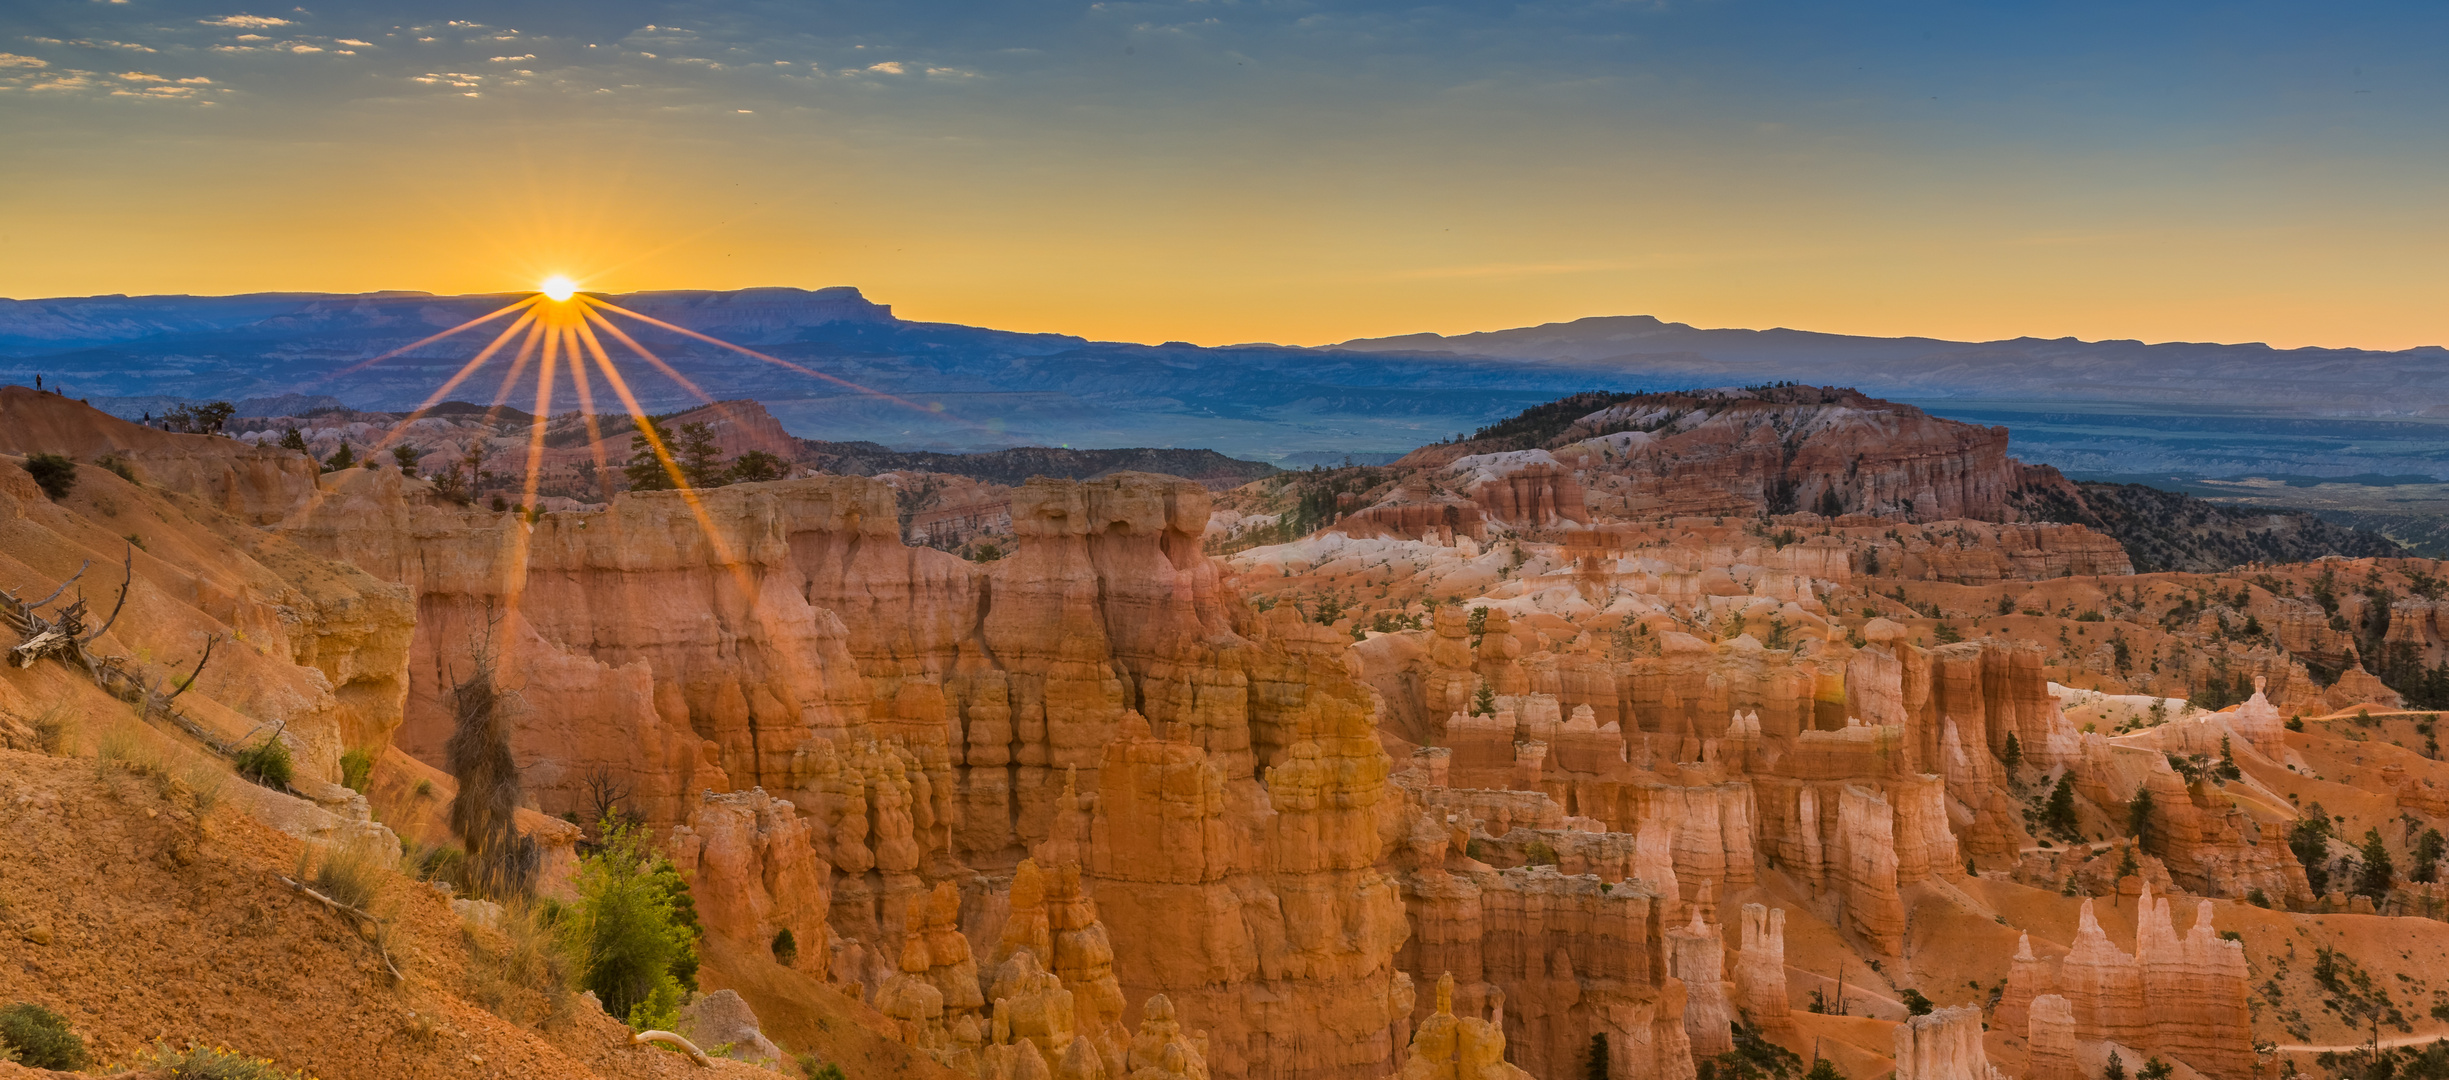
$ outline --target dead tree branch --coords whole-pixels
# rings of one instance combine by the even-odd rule
[[[363,909],[348,905],[324,895],[301,882],[282,875],[274,875],[298,892],[335,910],[363,920],[374,928],[375,935],[371,942],[396,983],[404,981],[404,977],[390,957],[380,938],[381,931],[388,925],[386,921]]]
[[[630,1041],[633,1045],[644,1045],[650,1042],[662,1043],[676,1047],[686,1053],[700,1066],[712,1067],[712,1060],[688,1039],[675,1033],[661,1030],[648,1030],[633,1034]]]
[[[220,639],[218,635],[210,635],[203,653],[195,669],[180,686],[163,701],[165,706],[192,687],[211,656],[214,647]]]
[[[62,582],[54,592],[42,600],[26,606],[25,610],[30,613],[46,606],[66,591],[69,586],[77,581],[91,564],[91,560],[86,560],[81,563],[79,570],[69,578]]]
[[[128,544],[122,586],[111,613],[102,626],[80,640],[79,645],[89,644],[106,632],[114,625],[122,610],[132,583],[132,570],[133,544]]]

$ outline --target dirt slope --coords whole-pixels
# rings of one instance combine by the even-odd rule
[[[510,1023],[470,1003],[467,933],[441,893],[393,874],[372,906],[390,914],[397,932],[390,948],[407,977],[396,987],[369,943],[346,920],[281,884],[296,862],[299,843],[223,805],[203,814],[185,782],[93,761],[0,750],[0,834],[10,838],[0,868],[0,999],[37,1001],[61,1012],[86,1039],[99,1065],[124,1064],[155,1040],[223,1046],[331,1080],[506,1077],[531,1078],[773,1076],[733,1061],[706,1070],[675,1054],[626,1045],[626,1028],[583,1004],[537,1030]]]

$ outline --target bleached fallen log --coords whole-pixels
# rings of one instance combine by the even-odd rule
[[[635,1033],[630,1040],[633,1045],[643,1045],[650,1042],[664,1043],[678,1048],[687,1054],[700,1066],[711,1067],[712,1062],[709,1057],[686,1038],[675,1033],[661,1030],[649,1030]]]

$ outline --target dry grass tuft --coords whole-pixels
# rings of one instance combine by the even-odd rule
[[[470,999],[506,1021],[539,1027],[567,1017],[575,999],[568,986],[567,961],[546,911],[532,902],[516,901],[506,905],[492,927],[470,925],[464,928],[470,959],[467,969]]]
[[[297,877],[331,900],[362,910],[368,910],[381,891],[390,861],[373,841],[333,845],[308,845],[300,851]],[[311,877],[308,871],[320,846],[322,856],[319,866],[313,866]]]
[[[30,721],[30,725],[33,731],[37,747],[44,753],[53,756],[64,756],[69,749],[73,727],[70,711],[65,704],[54,704]]]

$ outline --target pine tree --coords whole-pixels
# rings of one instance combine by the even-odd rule
[[[1472,715],[1493,715],[1496,711],[1495,697],[1491,685],[1483,679],[1480,683],[1473,702]]]
[[[648,432],[660,439],[665,434],[652,417],[639,419],[641,433],[632,436],[630,455],[622,470],[629,490],[636,491],[670,490],[675,487],[671,475]]]
[[[393,458],[403,475],[412,478],[418,475],[419,452],[412,446],[404,444],[392,448],[391,453]]]
[[[2127,1073],[2122,1061],[2115,1051],[2111,1051],[2109,1055],[2102,1074],[2102,1080],[2126,1080]]]
[[[2070,841],[2079,839],[2078,824],[2070,774],[2061,777],[2049,796],[2042,815],[2043,823],[2053,834]]]
[[[2318,802],[2305,809],[2304,816],[2291,826],[2288,838],[2288,846],[2303,868],[2312,892],[2318,895],[2326,893],[2329,879],[2328,844],[2332,836],[2331,820]]]
[[[1585,1075],[1588,1080],[1609,1080],[1609,1050],[1604,1034],[1594,1034],[1591,1038]]]
[[[300,430],[293,426],[286,429],[278,444],[281,448],[306,454],[309,450]]]
[[[701,421],[680,425],[669,449],[690,486],[701,489],[721,486],[729,482],[720,454],[720,450],[709,425]]]
[[[2377,829],[2368,829],[2360,850],[2361,862],[2355,885],[2355,891],[2378,901],[2386,897],[2394,881],[2394,868],[2392,859]]]
[[[2148,787],[2139,789],[2128,805],[2128,827],[2138,847],[2147,845],[2152,822],[2153,802]]]
[[[2023,752],[2017,736],[2011,731],[2007,737],[2001,760],[2011,782],[2023,763]]]
[[[764,450],[750,450],[743,453],[730,464],[729,479],[733,483],[770,481],[784,479],[789,474],[789,466],[779,457]]]
[[[2427,828],[2415,844],[2411,859],[2409,880],[2418,883],[2435,883],[2438,879],[2438,866],[2446,846],[2443,835],[2438,829]]]
[[[329,472],[338,471],[354,467],[359,463],[353,448],[344,440],[335,452],[323,464],[324,471]]]

